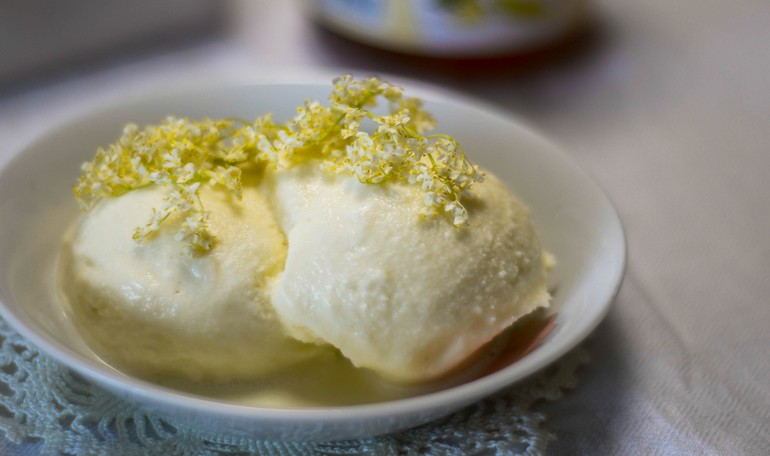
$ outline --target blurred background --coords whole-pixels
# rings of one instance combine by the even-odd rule
[[[316,71],[390,74],[445,87],[483,100],[535,126],[560,145],[610,194],[624,222],[629,244],[629,264],[623,288],[609,315],[587,343],[594,362],[580,373],[579,386],[562,399],[543,405],[546,429],[557,437],[550,448],[554,454],[767,454],[770,447],[769,331],[770,197],[770,3],[766,0],[393,0],[100,0],[0,0],[0,166],[42,130],[101,104],[152,88],[203,80],[253,82],[267,78],[300,79]]]
[[[580,99],[590,103],[617,103],[611,93],[632,64],[626,56],[611,53],[616,25],[606,20],[606,6],[582,0],[137,0],[129,2],[114,0],[72,0],[65,3],[46,0],[0,0],[0,123],[15,133],[4,146],[12,151],[40,129],[18,113],[37,110],[34,118],[47,124],[59,122],[75,114],[153,86],[201,80],[252,82],[267,78],[299,78],[317,68],[337,75],[344,71],[396,75],[456,89],[526,115],[532,122],[541,120],[546,128],[554,116],[561,117]]]
[[[188,46],[197,41],[217,39],[238,42],[252,48],[254,57],[285,64],[299,62],[284,50],[302,39],[333,40],[316,30],[309,30],[313,37],[304,37],[295,33],[307,20],[347,38],[377,47],[407,54],[455,59],[476,59],[485,57],[527,53],[565,38],[583,24],[588,12],[586,0],[294,0],[286,1],[256,0],[139,0],[130,2],[74,0],[65,4],[43,0],[20,1],[2,0],[0,20],[0,81],[14,83],[24,78],[48,75],[79,65],[114,64],[117,57],[135,57],[140,53],[169,51],[170,46]],[[351,54],[338,59],[352,58],[349,64],[364,63],[352,48],[336,51]],[[339,44],[326,43],[320,46],[333,48]]]

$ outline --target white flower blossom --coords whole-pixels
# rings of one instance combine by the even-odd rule
[[[298,108],[295,117],[283,124],[274,122],[271,113],[250,122],[238,119],[209,119],[193,120],[171,116],[156,125],[141,127],[132,123],[126,124],[120,138],[107,148],[98,149],[93,160],[81,165],[81,176],[73,190],[82,209],[87,211],[104,198],[118,197],[126,192],[149,185],[161,185],[167,192],[162,207],[153,210],[146,224],[137,228],[134,237],[140,240],[154,235],[173,212],[181,216],[176,239],[187,243],[193,253],[210,249],[216,241],[208,226],[208,216],[198,194],[202,185],[220,185],[241,197],[241,170],[256,163],[271,166],[275,169],[286,168],[310,158],[319,160],[323,172],[354,176],[363,183],[386,185],[390,181],[419,186],[424,193],[422,215],[433,216],[443,213],[458,227],[467,224],[468,214],[460,200],[473,197],[472,188],[474,183],[483,181],[483,174],[465,156],[461,146],[451,137],[443,134],[423,135],[436,124],[419,99],[405,97],[401,88],[374,77],[357,80],[347,75],[335,79],[328,107],[315,100],[308,100]],[[371,110],[382,99],[387,102],[387,112],[379,115]]]

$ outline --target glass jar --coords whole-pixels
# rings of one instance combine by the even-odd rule
[[[339,34],[377,47],[404,53],[451,58],[487,57],[523,51],[546,44],[563,36],[578,26],[585,17],[585,0],[303,0],[304,9],[312,19]]]

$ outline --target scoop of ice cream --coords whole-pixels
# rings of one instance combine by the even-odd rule
[[[120,197],[104,200],[82,219],[63,248],[60,266],[62,291],[71,308],[71,313],[81,332],[102,357],[129,371],[144,375],[170,375],[193,379],[235,379],[266,374],[308,357],[316,349],[287,336],[270,303],[272,288],[283,267],[286,253],[286,240],[263,196],[254,185],[245,185],[242,202],[229,192],[203,187],[201,200],[210,214],[210,229],[216,237],[215,248],[205,254],[192,256],[186,250],[186,244],[173,239],[180,220],[170,217],[156,236],[141,242],[132,239],[133,230],[147,222],[151,208],[161,206],[164,190],[159,186],[131,191]]]
[[[423,195],[419,187],[399,184],[379,185],[360,184],[355,178],[323,175],[313,162],[267,176],[266,185],[272,190],[279,223],[288,238],[288,252],[285,267],[273,294],[273,306],[292,335],[304,341],[323,341],[335,346],[357,366],[368,368],[393,381],[408,382],[428,380],[444,374],[461,363],[523,315],[548,304],[545,258],[527,208],[493,175],[474,187],[475,199],[466,203],[470,226],[458,229],[440,217],[420,218]]]

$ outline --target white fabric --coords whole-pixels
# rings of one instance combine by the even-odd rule
[[[272,2],[269,15],[262,1],[244,6],[228,40],[90,67],[7,90],[0,100],[0,163],[44,126],[123,94],[191,75],[215,78],[249,77],[279,65],[317,65],[365,68],[366,72],[395,73],[444,85],[487,100],[519,115],[555,139],[608,191],[624,220],[629,242],[628,274],[611,313],[586,344],[594,360],[578,372],[579,386],[564,397],[541,407],[547,418],[543,426],[556,437],[547,450],[552,454],[770,454],[770,239],[770,59],[766,58],[770,41],[770,9],[765,0],[737,0],[733,2],[604,0],[595,3],[599,19],[590,36],[545,59],[521,59],[494,65],[457,65],[400,58],[355,45],[307,25],[287,2]]]

